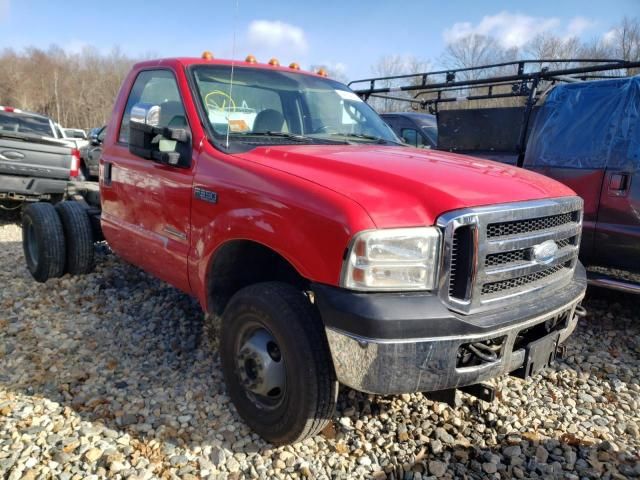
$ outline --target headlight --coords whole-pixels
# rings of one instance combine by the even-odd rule
[[[342,273],[342,286],[354,290],[398,290],[431,290],[436,288],[441,233],[436,227],[388,229],[366,231],[356,235],[351,244]]]

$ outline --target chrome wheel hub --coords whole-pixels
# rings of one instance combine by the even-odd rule
[[[248,333],[243,340],[237,353],[237,372],[242,384],[254,401],[265,407],[276,407],[283,396],[286,384],[286,370],[280,349],[273,336],[265,328],[259,327]]]

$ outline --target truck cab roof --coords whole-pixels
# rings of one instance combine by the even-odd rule
[[[436,124],[437,122],[436,116],[432,114],[415,112],[384,112],[379,115],[384,118],[388,116],[400,116],[413,119],[421,123],[425,123]]]
[[[317,76],[327,76],[323,69],[319,70],[319,73],[301,69],[297,63],[293,62],[288,66],[280,65],[278,60],[274,58],[270,59],[268,63],[262,63],[257,61],[252,55],[248,55],[244,60],[222,59],[208,59],[200,57],[177,57],[148,60],[134,64],[133,70],[137,70],[164,66],[171,67],[181,67],[186,68],[197,65],[208,66],[214,65],[227,66],[231,66],[243,68],[256,68],[273,70],[288,71],[288,72],[295,71],[302,74]]]

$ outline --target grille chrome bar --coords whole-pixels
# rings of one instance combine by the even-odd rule
[[[485,258],[485,267],[497,266],[502,265],[525,264],[530,261],[532,250],[529,248],[524,248],[522,249],[514,250],[489,254]],[[570,245],[575,246],[576,235],[571,237],[556,241],[556,246],[561,250]]]
[[[444,230],[444,242],[439,289],[440,298],[452,309],[464,313],[472,313],[515,302],[520,295],[555,288],[569,282],[577,262],[581,231],[583,202],[578,196],[516,203],[466,209],[447,213],[439,218],[437,223]],[[462,227],[475,231],[472,258],[474,263],[465,267],[460,263],[459,241],[454,242],[457,230]],[[537,261],[533,256],[533,247],[549,240],[555,241],[558,249],[553,259],[548,263]],[[453,280],[457,285],[466,282],[470,285],[466,297],[456,297]]]
[[[490,268],[484,270],[483,279],[488,282],[492,282],[500,280],[505,280],[541,271],[556,265],[565,263],[565,262],[574,258],[577,254],[579,248],[576,247],[568,249],[564,249],[558,252],[553,262],[546,264],[542,264],[532,261],[521,264]]]
[[[490,238],[511,235],[515,235],[523,233],[553,228],[573,222],[573,212],[559,214],[536,218],[517,221],[500,222],[490,223],[487,227],[487,237]]]
[[[516,250],[534,246],[547,240],[553,240],[558,241],[578,235],[581,230],[581,224],[573,223],[555,230],[549,230],[526,235],[517,236],[509,238],[505,238],[498,240],[488,240],[486,244],[485,250],[491,250],[492,253]],[[484,249],[481,245],[480,250]]]
[[[496,293],[505,294],[502,292],[508,292],[514,288],[542,280],[560,272],[564,269],[570,268],[565,263],[561,264],[556,264],[522,276],[510,278],[498,281],[485,283],[482,288],[482,295],[490,295]]]

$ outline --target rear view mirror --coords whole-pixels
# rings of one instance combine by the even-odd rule
[[[159,126],[162,111],[159,105],[140,103],[132,107],[129,120],[129,150],[132,154],[164,164],[173,166],[186,167],[190,166],[191,149],[189,132],[185,129],[172,128]]]

